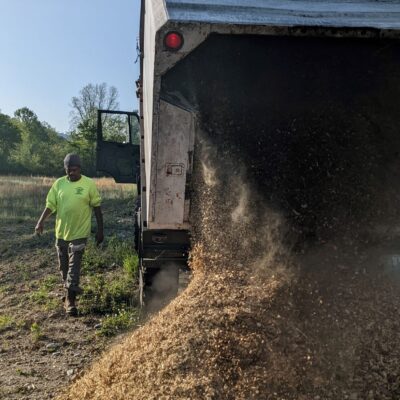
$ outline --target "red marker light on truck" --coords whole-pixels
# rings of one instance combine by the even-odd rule
[[[164,39],[164,43],[166,48],[169,50],[174,51],[178,51],[183,45],[183,37],[180,33],[176,32],[171,32],[167,33]]]

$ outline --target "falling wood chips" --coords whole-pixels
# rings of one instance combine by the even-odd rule
[[[230,185],[213,178],[201,184],[193,205],[196,229],[191,261],[194,277],[188,288],[144,326],[136,330],[109,351],[82,377],[72,385],[59,399],[101,400],[200,399],[304,399],[380,399],[400,399],[400,313],[397,282],[384,272],[378,258],[384,250],[382,242],[371,244],[356,243],[348,238],[324,243],[296,252],[285,246],[282,238],[285,234],[279,215],[267,209],[255,216],[249,212],[250,197],[245,187],[234,182]]]

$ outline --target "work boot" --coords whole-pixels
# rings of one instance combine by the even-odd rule
[[[83,289],[79,288],[81,287],[76,287],[74,291],[76,294],[77,295],[82,295],[84,293]],[[64,290],[64,293],[62,297],[61,298],[62,303],[65,303],[68,291],[68,290],[66,287]]]
[[[76,305],[76,293],[75,291],[67,290],[65,298],[65,310],[67,315],[70,316],[77,316],[78,313]]]
[[[67,296],[68,290],[66,289],[64,289],[64,292],[62,296],[61,301],[64,305],[65,308],[65,304]]]

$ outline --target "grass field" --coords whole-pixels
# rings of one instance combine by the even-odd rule
[[[17,220],[33,218],[36,219],[43,208],[47,193],[56,178],[43,177],[0,176],[0,218],[17,218]],[[114,200],[130,200],[136,195],[136,189],[134,185],[122,185],[116,184],[111,178],[100,178],[95,180],[102,197],[105,201]]]
[[[108,338],[135,326],[138,319],[136,274],[137,270],[137,257],[133,249],[133,212],[136,190],[135,185],[119,185],[109,178],[95,179],[103,201],[102,205],[105,230],[105,244],[99,248],[95,247],[94,240],[90,238],[82,266],[82,285],[84,292],[79,301],[80,317],[76,319],[65,318],[61,300],[63,292],[54,249],[54,215],[46,222],[44,234],[40,237],[34,235],[34,227],[45,205],[45,197],[55,178],[39,177],[0,176],[0,357],[2,365],[0,372],[0,398],[13,399],[43,399],[52,398],[53,394],[77,376],[109,342]],[[93,217],[92,230],[94,235],[96,224]]]

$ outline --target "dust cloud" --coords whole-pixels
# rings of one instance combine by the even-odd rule
[[[203,246],[206,253],[211,255],[212,259],[207,265],[208,270],[215,268],[223,270],[232,269],[236,270],[238,265],[255,270],[259,269],[269,273],[278,268],[282,271],[291,264],[289,247],[293,246],[284,220],[279,212],[271,208],[258,193],[257,188],[251,186],[251,180],[246,177],[246,170],[239,160],[233,160],[226,154],[223,158],[215,152],[203,133],[198,135],[198,141],[196,153],[200,155],[194,178],[194,196],[192,206],[193,235],[194,243]],[[222,264],[216,262],[217,257]]]
[[[148,288],[144,287],[144,312],[149,315],[159,311],[169,303],[178,291],[178,286],[179,270],[180,266],[170,261],[168,264],[163,266],[163,267],[153,278],[151,287]]]

